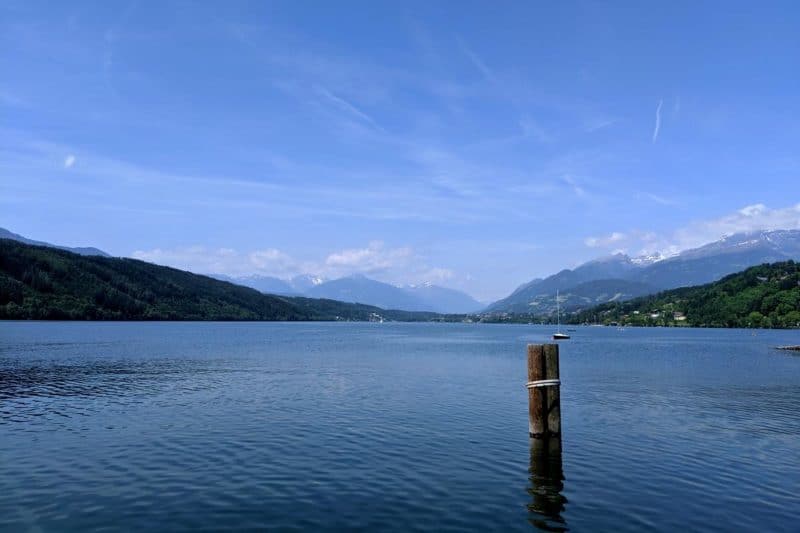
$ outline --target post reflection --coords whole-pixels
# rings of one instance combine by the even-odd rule
[[[560,436],[545,438],[530,438],[530,461],[529,476],[530,484],[527,491],[532,500],[527,505],[529,513],[529,522],[538,529],[549,531],[569,531],[566,522],[562,515],[564,513],[567,500],[562,494],[564,483]]]

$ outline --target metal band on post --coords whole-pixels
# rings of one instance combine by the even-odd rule
[[[553,386],[560,386],[560,379],[546,379],[542,380],[530,381],[526,383],[526,387],[529,389],[533,388]]]

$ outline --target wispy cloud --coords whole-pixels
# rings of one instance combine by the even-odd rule
[[[580,185],[577,182],[572,176],[567,174],[562,177],[562,182],[568,186],[573,192],[575,194],[582,197],[586,195],[585,189]]]
[[[652,193],[648,192],[641,192],[636,194],[636,199],[644,199],[649,200],[657,204],[664,206],[675,207],[681,204],[676,200]]]
[[[11,107],[23,107],[27,105],[26,100],[19,96],[15,93],[0,87],[0,105]]]
[[[391,171],[381,168],[355,168],[320,165],[281,158],[274,164],[267,160],[258,180],[212,174],[186,174],[152,168],[81,150],[79,162],[70,145],[28,140],[16,140],[17,149],[6,151],[0,161],[0,173],[17,175],[26,179],[15,182],[13,186],[31,191],[37,188],[43,197],[53,197],[51,174],[53,162],[64,167],[71,165],[75,179],[69,185],[74,190],[81,190],[101,201],[119,198],[121,190],[129,198],[140,197],[152,184],[164,193],[159,198],[148,198],[161,209],[196,208],[231,210],[250,209],[261,217],[284,218],[303,218],[314,215],[377,220],[446,221],[450,223],[464,223],[491,219],[497,206],[512,209],[520,196],[494,190],[479,177],[497,175],[497,168],[486,165],[477,166],[446,151],[432,151],[424,158],[414,147],[413,170]],[[445,188],[454,194],[441,195]],[[348,183],[342,187],[334,183]]]
[[[657,140],[660,131],[661,123],[661,110],[663,103],[663,99],[658,102],[655,114],[655,123],[652,138],[652,143],[655,144]]]
[[[583,131],[587,133],[593,133],[600,130],[607,128],[619,122],[619,120],[615,118],[603,117],[594,117],[584,121],[583,127]]]
[[[458,41],[459,46],[470,62],[481,74],[489,83],[496,85],[498,84],[498,79],[494,72],[463,40],[459,38]]]
[[[339,109],[354,118],[368,124],[380,132],[385,132],[385,129],[381,126],[370,116],[348,101],[341,97],[334,94],[324,87],[317,85],[314,92],[323,97]]]
[[[543,143],[548,143],[554,140],[553,135],[548,132],[541,124],[540,122],[535,120],[529,116],[524,116],[519,119],[518,123],[523,133],[524,138],[532,138],[537,141]]]

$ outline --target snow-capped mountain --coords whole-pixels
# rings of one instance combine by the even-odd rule
[[[324,298],[348,302],[373,305],[381,308],[411,311],[436,311],[433,306],[403,289],[390,284],[374,280],[358,274],[325,282],[317,285],[305,292],[307,296],[315,298]]]
[[[613,300],[623,300],[666,289],[708,283],[755,265],[791,259],[800,260],[800,230],[775,230],[741,233],[727,236],[703,246],[671,255],[661,254],[632,258],[621,253],[588,262],[572,270],[567,269],[542,280],[534,280],[519,287],[511,295],[490,305],[486,312],[504,312],[548,314],[554,310],[556,289],[560,291],[563,308],[569,311]]]
[[[292,296],[304,296],[367,304],[389,309],[413,311],[433,311],[441,313],[466,313],[479,311],[484,305],[465,293],[457,290],[442,287],[429,283],[413,286],[400,287],[370,279],[362,275],[355,275],[328,281],[323,277],[306,274],[286,280],[273,277],[256,275],[239,277],[215,275],[216,278],[253,288],[265,293]]]
[[[297,292],[303,294],[311,289],[328,281],[326,278],[309,274],[296,275],[288,281],[289,285]]]
[[[654,252],[656,253],[646,255],[642,255],[635,257],[631,258],[631,263],[637,266],[642,267],[647,266],[652,264],[669,258],[678,254],[667,254],[659,252]]]

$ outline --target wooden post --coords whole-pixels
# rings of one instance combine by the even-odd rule
[[[545,387],[547,403],[548,423],[547,428],[550,436],[561,436],[560,390],[559,355],[559,346],[556,344],[549,344],[545,346],[545,357],[546,379],[550,379],[559,380],[559,383],[553,386]]]
[[[561,432],[560,402],[559,365],[559,348],[557,344],[537,345],[529,344],[527,354],[528,376],[529,422],[529,436],[536,438],[560,436]]]

